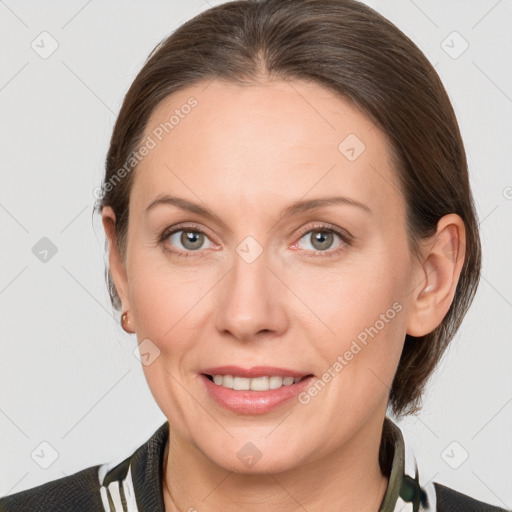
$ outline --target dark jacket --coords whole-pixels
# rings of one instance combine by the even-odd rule
[[[162,490],[163,457],[169,431],[169,424],[166,420],[152,436],[133,453],[121,462],[101,464],[87,468],[73,474],[0,499],[0,512],[120,512],[165,512]],[[384,424],[380,456],[381,466],[389,477],[388,488],[378,512],[497,512],[505,510],[476,500],[438,483],[422,484],[416,467],[413,475],[406,467],[405,446],[400,429],[387,417]]]

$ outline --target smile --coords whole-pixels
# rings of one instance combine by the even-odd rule
[[[265,376],[250,378],[228,375],[207,375],[208,378],[218,385],[229,389],[238,390],[267,391],[273,389],[278,389],[284,386],[289,386],[302,380],[302,377]]]
[[[256,415],[268,413],[296,399],[299,394],[310,385],[314,377],[313,374],[298,370],[265,366],[260,366],[249,368],[245,368],[238,366],[218,366],[202,369],[200,374],[207,396],[223,408],[235,413],[245,415]]]

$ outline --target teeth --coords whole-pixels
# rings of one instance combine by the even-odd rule
[[[233,382],[234,380],[232,376],[228,375],[224,376],[222,381],[223,382],[219,383],[225,387],[232,389],[233,387]],[[217,377],[221,377],[223,376],[219,376]]]
[[[280,388],[283,384],[283,378],[278,376],[272,376],[274,377],[270,377],[270,380],[269,385],[270,389],[275,389]]]
[[[230,389],[239,390],[267,391],[271,389],[277,389],[283,386],[288,386],[301,381],[302,377],[297,377],[265,376],[253,378],[249,378],[227,375],[214,375],[213,378],[214,383]]]
[[[234,377],[233,380],[233,389],[236,390],[248,390],[250,389],[250,385],[251,379],[244,378],[240,377]]]
[[[250,389],[256,391],[264,391],[269,389],[269,384],[270,378],[265,376],[261,377],[249,379],[243,379],[249,381],[250,379]]]

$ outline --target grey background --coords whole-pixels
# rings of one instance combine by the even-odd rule
[[[100,184],[105,155],[117,111],[132,80],[153,47],[183,21],[219,2],[196,0],[131,2],[89,0],[53,1],[50,8],[35,1],[0,0],[0,150],[0,214],[2,243],[0,253],[0,495],[16,492],[72,473],[89,466],[125,456],[147,439],[165,419],[149,392],[139,361],[132,355],[137,339],[124,333],[112,315],[104,280],[104,236],[99,217],[92,219],[93,189]],[[413,39],[436,67],[454,104],[468,152],[471,178],[481,225],[484,256],[482,281],[474,303],[438,372],[431,381],[422,414],[399,423],[408,442],[415,447],[420,471],[439,482],[496,505],[512,507],[512,340],[512,273],[510,269],[512,210],[512,76],[510,53],[512,46],[512,2],[508,0],[428,0],[378,1],[367,1]],[[50,239],[57,252],[47,254],[45,263],[33,253],[47,248]],[[52,37],[58,44],[56,51],[45,59],[36,52],[51,49]],[[39,36],[45,30],[52,36]]]

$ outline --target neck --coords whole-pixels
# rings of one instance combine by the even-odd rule
[[[266,472],[250,474],[235,473],[218,466],[189,442],[179,436],[177,432],[170,428],[164,456],[164,502],[166,512],[187,512],[195,510],[206,512],[222,510],[228,512],[243,510],[248,512],[261,511],[264,505],[266,512],[317,511],[332,510],[334,502],[337,510],[357,510],[361,512],[378,512],[388,486],[388,475],[382,474],[379,463],[379,451],[382,428],[382,422],[379,430],[375,430],[376,425],[369,425],[362,428],[348,443],[326,457],[277,473]]]

